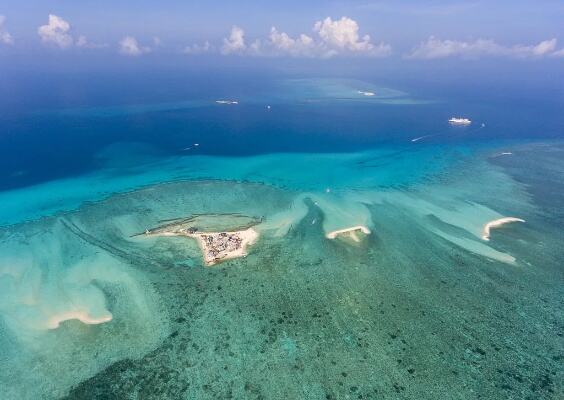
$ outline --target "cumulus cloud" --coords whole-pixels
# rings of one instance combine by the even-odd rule
[[[245,42],[244,31],[238,27],[233,27],[229,38],[225,38],[221,50],[223,55],[236,54],[242,54],[262,56],[322,57],[327,58],[339,55],[388,56],[391,52],[391,46],[383,43],[376,45],[372,43],[369,35],[360,36],[357,22],[347,17],[336,20],[329,18],[315,23],[313,29],[314,37],[302,33],[296,37],[292,37],[287,33],[279,31],[276,27],[272,27],[269,36],[263,39],[257,39],[249,45]]]
[[[370,43],[370,39],[369,35],[364,35],[361,39],[359,35],[359,27],[356,21],[346,17],[333,21],[329,16],[325,20],[316,22],[314,26],[314,31],[318,33],[323,42],[330,47],[337,49],[346,49],[352,51],[358,51],[363,52],[372,50],[374,46]]]
[[[45,43],[49,43],[54,44],[63,49],[67,48],[73,45],[74,41],[69,32],[71,28],[70,24],[62,18],[52,14],[50,14],[48,18],[48,24],[38,27],[38,33],[41,39]]]
[[[194,55],[208,53],[215,51],[215,47],[211,45],[209,41],[207,41],[202,44],[195,44],[187,46],[181,52],[185,54]]]
[[[119,43],[119,50],[121,54],[129,56],[137,56],[148,53],[152,50],[148,47],[140,46],[138,42],[135,37],[129,36],[125,36]]]
[[[422,42],[418,47],[414,48],[407,58],[418,59],[436,59],[452,57],[469,58],[478,58],[482,56],[496,56],[520,58],[537,58],[554,54],[557,43],[557,39],[546,40],[534,45],[523,45],[507,46],[501,45],[490,39],[478,39],[472,42],[468,42],[452,40],[441,40],[431,36],[426,42]]]
[[[6,44],[7,45],[11,45],[15,43],[11,34],[5,30],[4,25],[6,19],[4,15],[0,15],[0,43]]]
[[[244,35],[244,30],[237,26],[233,26],[230,34],[229,38],[225,38],[223,41],[223,45],[221,49],[222,54],[234,54],[241,53],[245,51],[247,47],[245,42]]]
[[[258,56],[273,56],[315,57],[319,53],[314,39],[304,34],[302,34],[295,38],[290,37],[287,33],[278,31],[276,27],[272,27],[269,36],[265,39],[256,39],[247,49],[246,54]]]
[[[299,35],[296,39],[291,38],[287,33],[278,31],[275,27],[272,27],[269,37],[270,43],[275,53],[282,55],[287,54],[293,56],[310,56],[314,55],[316,45],[313,38],[304,34]]]
[[[58,16],[51,14],[50,13],[47,25],[40,26],[38,29],[38,33],[42,41],[42,42],[55,45],[62,49],[67,49],[74,46],[78,48],[86,48],[90,49],[107,47],[109,45],[90,42],[84,35],[80,35],[75,39],[71,33],[72,28],[69,22]]]

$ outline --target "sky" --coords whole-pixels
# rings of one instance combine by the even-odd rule
[[[350,0],[346,1],[294,0],[271,2],[255,0],[226,1],[214,0],[201,1],[131,0],[3,0],[0,6],[0,58],[8,59],[16,55],[41,56],[45,54],[73,54],[98,53],[114,56],[139,58],[150,56],[183,55],[190,57],[207,56],[329,59],[350,57],[376,59],[393,58],[404,61],[425,60],[501,58],[519,60],[554,60],[564,63],[564,1],[550,0],[527,1],[519,0],[484,1],[480,0]]]

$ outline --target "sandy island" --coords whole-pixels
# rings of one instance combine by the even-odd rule
[[[519,218],[511,217],[505,217],[495,220],[491,221],[484,225],[482,239],[486,241],[489,241],[490,237],[490,231],[492,228],[496,228],[506,224],[508,223],[517,222],[525,222],[525,220]]]
[[[214,232],[200,232],[193,228],[182,229],[166,231],[160,230],[156,232],[146,231],[144,235],[157,236],[185,236],[191,238],[196,239],[202,251],[205,264],[211,266],[228,259],[243,257],[247,255],[247,247],[253,244],[257,241],[259,235],[254,229],[250,228],[238,231]]]
[[[336,239],[340,235],[350,238],[356,242],[360,242],[360,239],[356,233],[360,232],[366,235],[370,234],[372,232],[368,228],[362,225],[357,225],[359,226],[355,226],[338,230],[333,231],[326,234],[327,239]]]
[[[231,232],[214,232],[187,234],[187,236],[195,238],[198,242],[203,253],[205,264],[209,266],[213,265],[223,260],[247,256],[247,246],[254,244],[258,238],[258,234],[254,229],[250,228],[246,230]]]

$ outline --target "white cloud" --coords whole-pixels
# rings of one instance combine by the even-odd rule
[[[108,44],[93,43],[88,40],[85,35],[81,35],[76,39],[75,44],[75,46],[79,48],[95,49],[108,47]]]
[[[554,57],[563,57],[564,59],[564,48],[561,49],[552,53],[551,56]]]
[[[4,15],[0,15],[0,43],[2,43],[8,45],[12,45],[15,43],[11,34],[5,30],[4,25],[6,19]]]
[[[294,39],[284,32],[280,32],[273,26],[267,39],[257,39],[248,47],[247,54],[258,56],[283,56],[306,57],[315,57],[318,53],[317,45],[312,38],[304,34],[299,35],[298,37]]]
[[[233,27],[229,38],[225,38],[221,51],[223,55],[234,54],[243,54],[261,56],[319,57],[326,58],[341,55],[388,56],[391,52],[391,47],[383,42],[375,46],[367,34],[360,38],[358,22],[346,17],[334,21],[330,18],[315,23],[313,30],[316,34],[316,38],[305,34],[301,34],[294,38],[284,32],[280,32],[273,26],[267,39],[257,39],[249,46],[245,43],[244,32],[241,28]]]
[[[314,26],[314,31],[317,32],[322,41],[330,48],[349,50],[355,52],[362,52],[371,51],[374,47],[370,42],[370,38],[368,34],[360,38],[358,33],[359,29],[357,22],[347,17],[343,17],[339,20],[333,21],[329,16],[325,20],[316,22]]]
[[[247,47],[245,43],[244,32],[241,28],[237,26],[233,26],[229,38],[225,38],[223,41],[223,45],[221,49],[222,54],[234,54],[241,53],[245,51]]]
[[[59,17],[50,13],[47,25],[40,26],[38,29],[38,33],[44,43],[52,43],[63,49],[67,48],[73,45],[74,40],[73,39],[69,32],[71,28],[69,23],[60,17]]]
[[[91,49],[108,47],[109,45],[90,42],[84,35],[80,35],[75,39],[71,34],[71,26],[67,21],[62,18],[50,13],[47,25],[40,26],[38,29],[38,33],[41,39],[44,43],[53,44],[63,49],[66,49],[74,46],[78,48],[86,48]]]
[[[182,53],[187,54],[194,55],[208,53],[215,51],[215,47],[211,45],[209,41],[207,41],[202,44],[195,44],[187,46],[182,50]]]
[[[543,56],[554,52],[556,48],[557,42],[557,38],[552,39],[543,41],[538,44],[534,46],[517,46],[513,49],[517,54],[521,54],[527,57],[530,53],[533,56]]]
[[[129,56],[137,56],[148,53],[152,50],[148,47],[140,46],[138,42],[134,37],[130,36],[125,36],[119,43],[119,50],[121,54]]]
[[[518,58],[537,58],[553,54],[558,40],[554,39],[543,41],[535,45],[525,45],[505,46],[501,45],[490,39],[478,39],[472,42],[468,42],[452,40],[441,40],[432,36],[425,42],[423,42],[410,53],[406,58],[419,59],[435,59],[451,57],[470,58],[478,58],[482,56],[498,56]]]
[[[294,39],[284,32],[280,32],[274,27],[272,27],[269,37],[270,43],[275,52],[282,55],[301,56],[311,57],[316,53],[315,49],[316,45],[313,38],[304,34],[299,35],[296,39]]]

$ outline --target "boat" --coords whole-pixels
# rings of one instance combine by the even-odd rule
[[[364,91],[358,90],[357,93],[365,96],[374,96],[375,94],[374,92],[368,91]]]
[[[473,122],[469,119],[465,118],[458,118],[454,117],[450,119],[449,120],[448,122],[453,125],[469,125]]]

